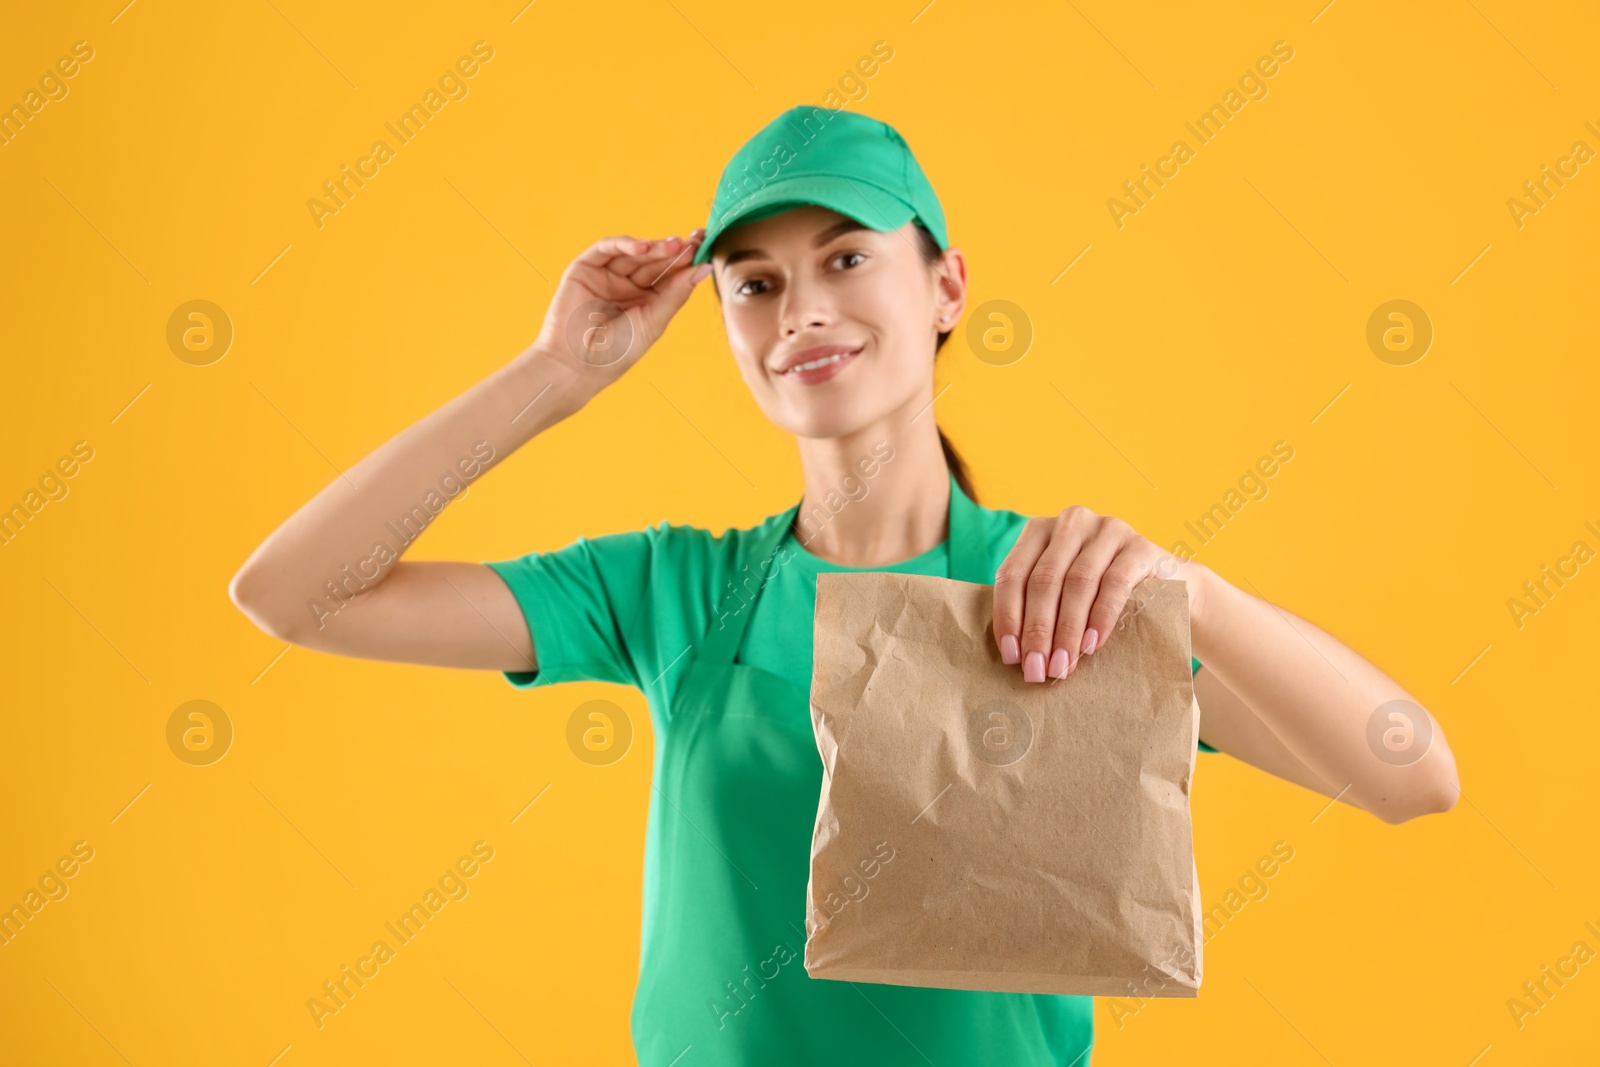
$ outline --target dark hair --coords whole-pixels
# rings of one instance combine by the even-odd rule
[[[955,480],[968,497],[975,503],[979,501],[965,464],[942,430],[935,426],[944,456]],[[918,250],[925,262],[931,266],[939,260],[942,252],[936,238],[921,222],[917,221],[914,226],[918,241]],[[938,333],[935,349],[935,358],[948,339],[951,330]],[[720,290],[714,273],[711,278],[717,297],[721,299]]]
[[[965,464],[942,430],[936,427],[941,445],[947,463],[956,481],[969,498],[976,503],[978,499]],[[918,240],[918,249],[924,259],[930,266],[939,260],[941,253],[937,240],[929,230],[918,221],[914,227]],[[935,359],[950,335],[950,331],[939,332],[936,342]]]

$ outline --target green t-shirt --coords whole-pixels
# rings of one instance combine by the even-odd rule
[[[703,528],[662,522],[647,529],[579,539],[560,549],[487,564],[504,578],[525,613],[539,666],[537,671],[506,672],[507,680],[520,689],[573,681],[596,680],[634,686],[647,696],[659,743],[673,686],[690,650],[716,621],[717,605],[737,605],[739,547],[769,530],[781,516],[772,516],[755,526],[714,535]],[[946,1028],[945,1045],[921,1049],[938,1062],[978,1050],[1003,1050],[1017,1062],[1087,1065],[1092,1036],[1092,998],[906,989],[907,994],[939,999],[936,1015]],[[815,557],[791,532],[789,561],[775,570],[761,589],[735,660],[787,680],[802,693],[810,693],[816,580],[819,573],[870,570],[949,577],[948,541],[912,558],[882,567],[850,568]],[[979,508],[992,569],[1008,554],[1028,518],[1014,511]],[[975,1042],[971,1049],[949,1048],[951,1040]],[[879,1057],[875,1063],[901,1062]]]
[[[752,536],[775,517],[758,526],[714,535],[703,528],[662,522],[648,529],[578,539],[563,548],[487,564],[505,580],[522,607],[533,641],[539,670],[506,672],[507,680],[520,689],[573,681],[604,681],[637,687],[653,707],[670,694],[668,670],[703,634],[713,620],[711,605],[733,587],[736,538]],[[813,556],[792,533],[787,543],[795,549],[792,565],[780,567],[761,592],[737,660],[762,668],[809,692],[812,664],[816,578],[819,573],[870,570],[949,577],[948,543],[943,542],[917,557],[878,568],[850,568]],[[1009,551],[1028,518],[1007,510],[980,508],[996,564]],[[1199,660],[1191,658],[1192,674],[1201,668]],[[1217,751],[1202,741],[1201,750]]]

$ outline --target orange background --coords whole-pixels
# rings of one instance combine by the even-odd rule
[[[1280,439],[1295,455],[1198,555],[1224,577],[1326,627],[1394,676],[1438,716],[1458,757],[1466,799],[1452,812],[1394,828],[1218,756],[1202,756],[1192,803],[1204,903],[1213,906],[1279,840],[1295,855],[1208,945],[1199,999],[1155,1002],[1121,1023],[1099,1005],[1096,1063],[1554,1064],[1592,1053],[1600,1014],[1600,964],[1590,963],[1519,1030],[1505,1003],[1600,924],[1594,666],[1600,574],[1590,562],[1519,629],[1506,602],[1581,540],[1600,550],[1594,321],[1600,166],[1592,161],[1519,227],[1506,202],[1600,127],[1596,13],[1582,4],[1242,5],[1159,13],[1109,4],[827,3],[799,8],[720,3],[332,5],[287,0],[220,6],[116,1],[9,13],[0,40],[0,103],[18,101],[80,39],[95,55],[0,153],[4,248],[0,508],[18,503],[78,440],[94,455],[0,552],[5,658],[0,904],[18,901],[79,840],[95,853],[0,955],[0,1060],[13,1064],[627,1063],[651,736],[638,693],[594,684],[516,693],[497,676],[347,660],[282,646],[229,604],[227,579],[270,530],[343,468],[528,345],[564,263],[602,234],[679,235],[702,222],[723,161],[783,107],[822,99],[880,39],[895,51],[849,106],[896,125],[929,172],[972,273],[971,304],[1011,300],[1033,323],[1032,349],[1009,367],[976,359],[963,325],[939,360],[939,421],[970,461],[984,502],[1042,515],[1082,502],[1169,546]],[[415,558],[499,559],[666,519],[714,528],[755,523],[799,496],[793,443],[761,417],[735,371],[708,291],[626,379],[473,487],[416,546]],[[478,840],[495,850],[469,887],[319,1031],[305,1005]],[[481,39],[495,57],[320,230],[305,204]],[[633,715],[635,746],[610,767],[581,763],[564,740],[571,709],[603,695]],[[222,707],[236,734],[220,762],[187,766],[166,743],[173,709],[198,698]],[[1420,305],[1436,333],[1423,359],[1394,367],[1366,345],[1368,317],[1394,298]],[[167,347],[168,317],[194,298],[218,304],[236,333],[222,360],[195,367]],[[1185,129],[1280,39],[1295,53],[1209,145]],[[1196,156],[1120,229],[1106,203],[1183,136]]]

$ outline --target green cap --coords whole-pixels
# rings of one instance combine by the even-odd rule
[[[781,114],[742,146],[723,170],[702,243],[692,263],[706,263],[717,238],[731,226],[764,218],[798,206],[815,205],[829,208],[874,230],[892,231],[915,219],[929,230],[942,250],[949,246],[941,204],[905,140],[888,124],[853,112],[799,105]]]

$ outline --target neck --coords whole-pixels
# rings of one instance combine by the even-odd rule
[[[799,438],[799,448],[806,486],[794,527],[795,538],[813,555],[844,566],[869,567],[890,565],[927,552],[947,538],[950,500],[950,474],[930,408],[924,407],[913,423],[913,413],[895,412],[856,432],[832,438]]]

